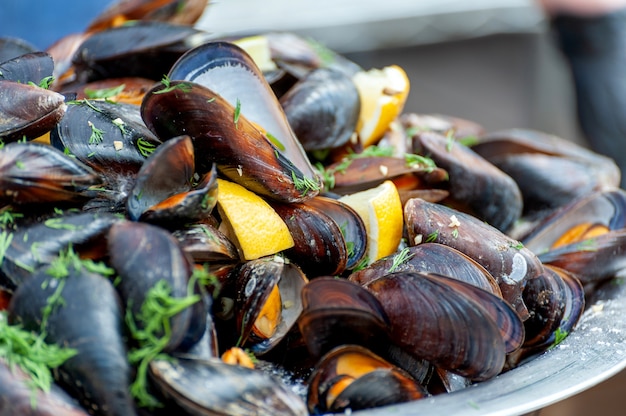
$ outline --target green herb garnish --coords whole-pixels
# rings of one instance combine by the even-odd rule
[[[120,85],[108,88],[100,89],[92,89],[86,88],[84,91],[86,97],[90,99],[107,99],[115,96],[121,93],[125,88],[125,84]]]
[[[393,257],[392,265],[390,267],[388,271],[388,273],[392,273],[393,272],[401,265],[407,261],[415,255],[411,252],[410,254],[410,249],[411,248],[407,247],[403,249]]]
[[[44,221],[44,225],[50,228],[55,229],[76,230],[78,229],[77,225],[65,223],[62,222],[63,218],[51,218]]]
[[[292,178],[294,185],[297,190],[305,195],[310,191],[316,192],[320,190],[319,184],[312,179],[306,177],[302,178],[297,177],[294,171],[292,171]]]
[[[44,89],[49,89],[50,85],[53,83],[55,78],[52,76],[49,76],[42,78],[38,85],[32,82],[28,82],[28,84],[33,86],[37,86]]]
[[[439,230],[436,230],[434,231],[428,235],[425,242],[427,243],[434,242],[438,239],[439,234]]]
[[[509,247],[519,250],[520,250],[525,247],[524,246],[521,242],[517,241],[518,242],[511,242],[509,245]]]
[[[18,218],[23,218],[24,215],[21,213],[15,212],[14,213],[10,207],[1,212],[0,215],[0,223],[3,227],[4,228],[10,225],[11,225],[15,224],[15,220]]]
[[[458,228],[454,228],[451,233],[451,236],[456,239],[457,237],[458,239],[459,233]]]
[[[136,144],[137,147],[139,151],[144,157],[148,157],[153,153],[156,148],[156,145],[148,141],[142,137],[137,139]]]
[[[88,121],[88,125],[90,126],[91,130],[91,134],[89,140],[89,144],[96,144],[101,143],[103,139],[104,131],[100,129],[99,129],[90,121]]]
[[[13,237],[13,233],[7,232],[8,231],[3,231],[0,235],[0,265],[1,265],[4,259],[4,257],[12,241]]]
[[[112,119],[112,123],[119,128],[122,134],[125,134],[126,132],[125,126],[125,122],[120,118],[119,117],[113,120]]]
[[[455,143],[454,132],[451,130],[447,132],[446,139],[446,150],[447,152],[451,152],[454,144]]]
[[[281,151],[285,151],[286,148],[285,148],[284,144],[279,141],[276,137],[268,132],[266,132],[266,136],[272,144],[276,147]]]
[[[549,348],[553,348],[560,343],[569,335],[568,331],[564,330],[560,327],[554,332],[555,338],[553,342]]]
[[[240,98],[237,98],[234,112],[233,121],[235,125],[235,126],[238,130],[238,123],[241,113],[241,103],[239,99]]]
[[[405,162],[408,167],[414,168],[423,167],[429,172],[433,171],[437,167],[435,163],[431,158],[416,154],[411,154],[407,153],[405,156]]]
[[[185,82],[181,82],[174,85],[171,84],[171,81],[167,75],[164,75],[161,81],[165,88],[161,90],[153,92],[153,94],[162,94],[170,92],[175,90],[179,90],[184,93],[191,91],[192,87],[190,83]]]

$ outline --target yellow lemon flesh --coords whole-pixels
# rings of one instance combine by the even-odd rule
[[[365,147],[376,143],[380,140],[391,124],[401,113],[409,93],[410,83],[406,73],[400,66],[392,65],[379,69],[372,69],[356,73],[353,78],[361,100],[361,108],[356,130],[361,144]]]
[[[368,263],[370,264],[376,260],[394,253],[397,249],[402,237],[403,227],[403,208],[398,191],[393,182],[387,180],[377,187],[341,197],[340,200],[353,208],[364,221],[367,234],[368,254]]]
[[[218,178],[218,187],[217,208],[222,220],[222,228],[238,248],[244,260],[250,260],[280,252],[293,246],[294,242],[287,226],[282,219],[264,199],[240,185]]]
[[[278,67],[272,59],[269,43],[266,37],[261,35],[239,38],[232,43],[234,43],[246,51],[252,58],[259,69],[263,72],[267,72],[278,69]]]

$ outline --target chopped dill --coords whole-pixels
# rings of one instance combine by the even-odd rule
[[[446,150],[447,152],[451,152],[454,144],[455,142],[454,133],[451,129],[446,135]]]
[[[285,151],[286,148],[285,147],[283,143],[278,140],[275,136],[268,132],[266,132],[266,136],[273,145],[281,151]]]
[[[435,242],[438,239],[439,235],[439,230],[436,230],[434,231],[428,235],[425,241],[427,243],[431,242]]]
[[[126,133],[125,122],[119,117],[113,120],[112,119],[112,123],[119,128],[122,134],[124,134]]]
[[[104,131],[100,129],[99,129],[90,121],[88,121],[88,125],[90,126],[91,130],[91,134],[89,140],[89,144],[96,144],[101,143],[103,139]]]
[[[125,89],[125,84],[120,84],[120,85],[108,88],[98,89],[91,89],[87,88],[84,90],[85,96],[89,99],[104,99],[106,100],[119,94]]]
[[[175,90],[179,90],[184,93],[191,91],[192,87],[191,83],[186,82],[182,82],[172,85],[172,82],[167,75],[163,75],[161,82],[165,87],[164,89],[157,91],[153,92],[153,94],[162,94],[170,92]]]
[[[524,246],[522,242],[516,241],[518,242],[511,242],[509,245],[509,247],[519,250],[520,250],[525,247]]]
[[[564,340],[568,335],[568,331],[564,330],[560,327],[554,332],[555,337],[553,342],[549,348],[553,348]]]
[[[239,99],[240,98],[237,98],[234,112],[233,121],[235,125],[235,126],[238,130],[238,124],[241,113],[241,103]]]
[[[429,172],[430,172],[436,168],[436,164],[431,158],[416,154],[411,154],[407,153],[405,156],[405,161],[407,166],[412,168],[423,167]]]
[[[62,222],[62,218],[51,218],[44,221],[44,225],[50,228],[55,229],[76,230],[78,229],[77,225],[65,223]]]
[[[10,225],[14,225],[17,218],[23,218],[24,214],[16,212],[13,212],[11,207],[9,207],[1,212],[0,215],[0,224],[1,224],[3,228],[5,228]]]
[[[405,247],[405,248],[395,255],[394,255],[392,264],[389,269],[387,273],[391,273],[393,272],[401,265],[413,257],[415,255],[412,253],[410,253],[410,249],[409,247]]]
[[[1,265],[4,259],[4,257],[13,239],[13,233],[8,232],[3,230],[1,234],[0,232],[0,265]]]
[[[153,153],[156,148],[156,145],[148,141],[142,137],[141,137],[137,139],[136,144],[137,148],[142,155],[147,158],[148,157]]]
[[[297,190],[301,192],[305,195],[310,191],[316,192],[320,190],[319,184],[312,179],[306,177],[302,178],[297,177],[294,171],[292,171],[292,178],[294,185]]]
[[[45,89],[49,89],[49,88],[54,81],[55,78],[52,76],[47,76],[40,80],[39,84],[36,84],[32,82],[28,82],[29,85],[36,86]]]

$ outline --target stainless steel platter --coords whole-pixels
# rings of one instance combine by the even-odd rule
[[[440,395],[418,401],[352,413],[361,416],[404,415],[434,416],[451,415],[510,416],[526,414],[565,399],[592,387],[606,380],[626,367],[626,279],[617,278],[603,285],[588,301],[587,309],[575,329],[561,344],[514,369],[490,380],[453,393]]]

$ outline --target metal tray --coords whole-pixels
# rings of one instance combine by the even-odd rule
[[[554,348],[511,370],[492,379],[453,393],[440,395],[412,402],[352,413],[359,416],[406,415],[432,416],[449,415],[511,416],[526,414],[572,396],[596,385],[616,374],[626,367],[626,279],[616,277],[599,288],[587,302],[587,309],[576,327],[567,338]]]

